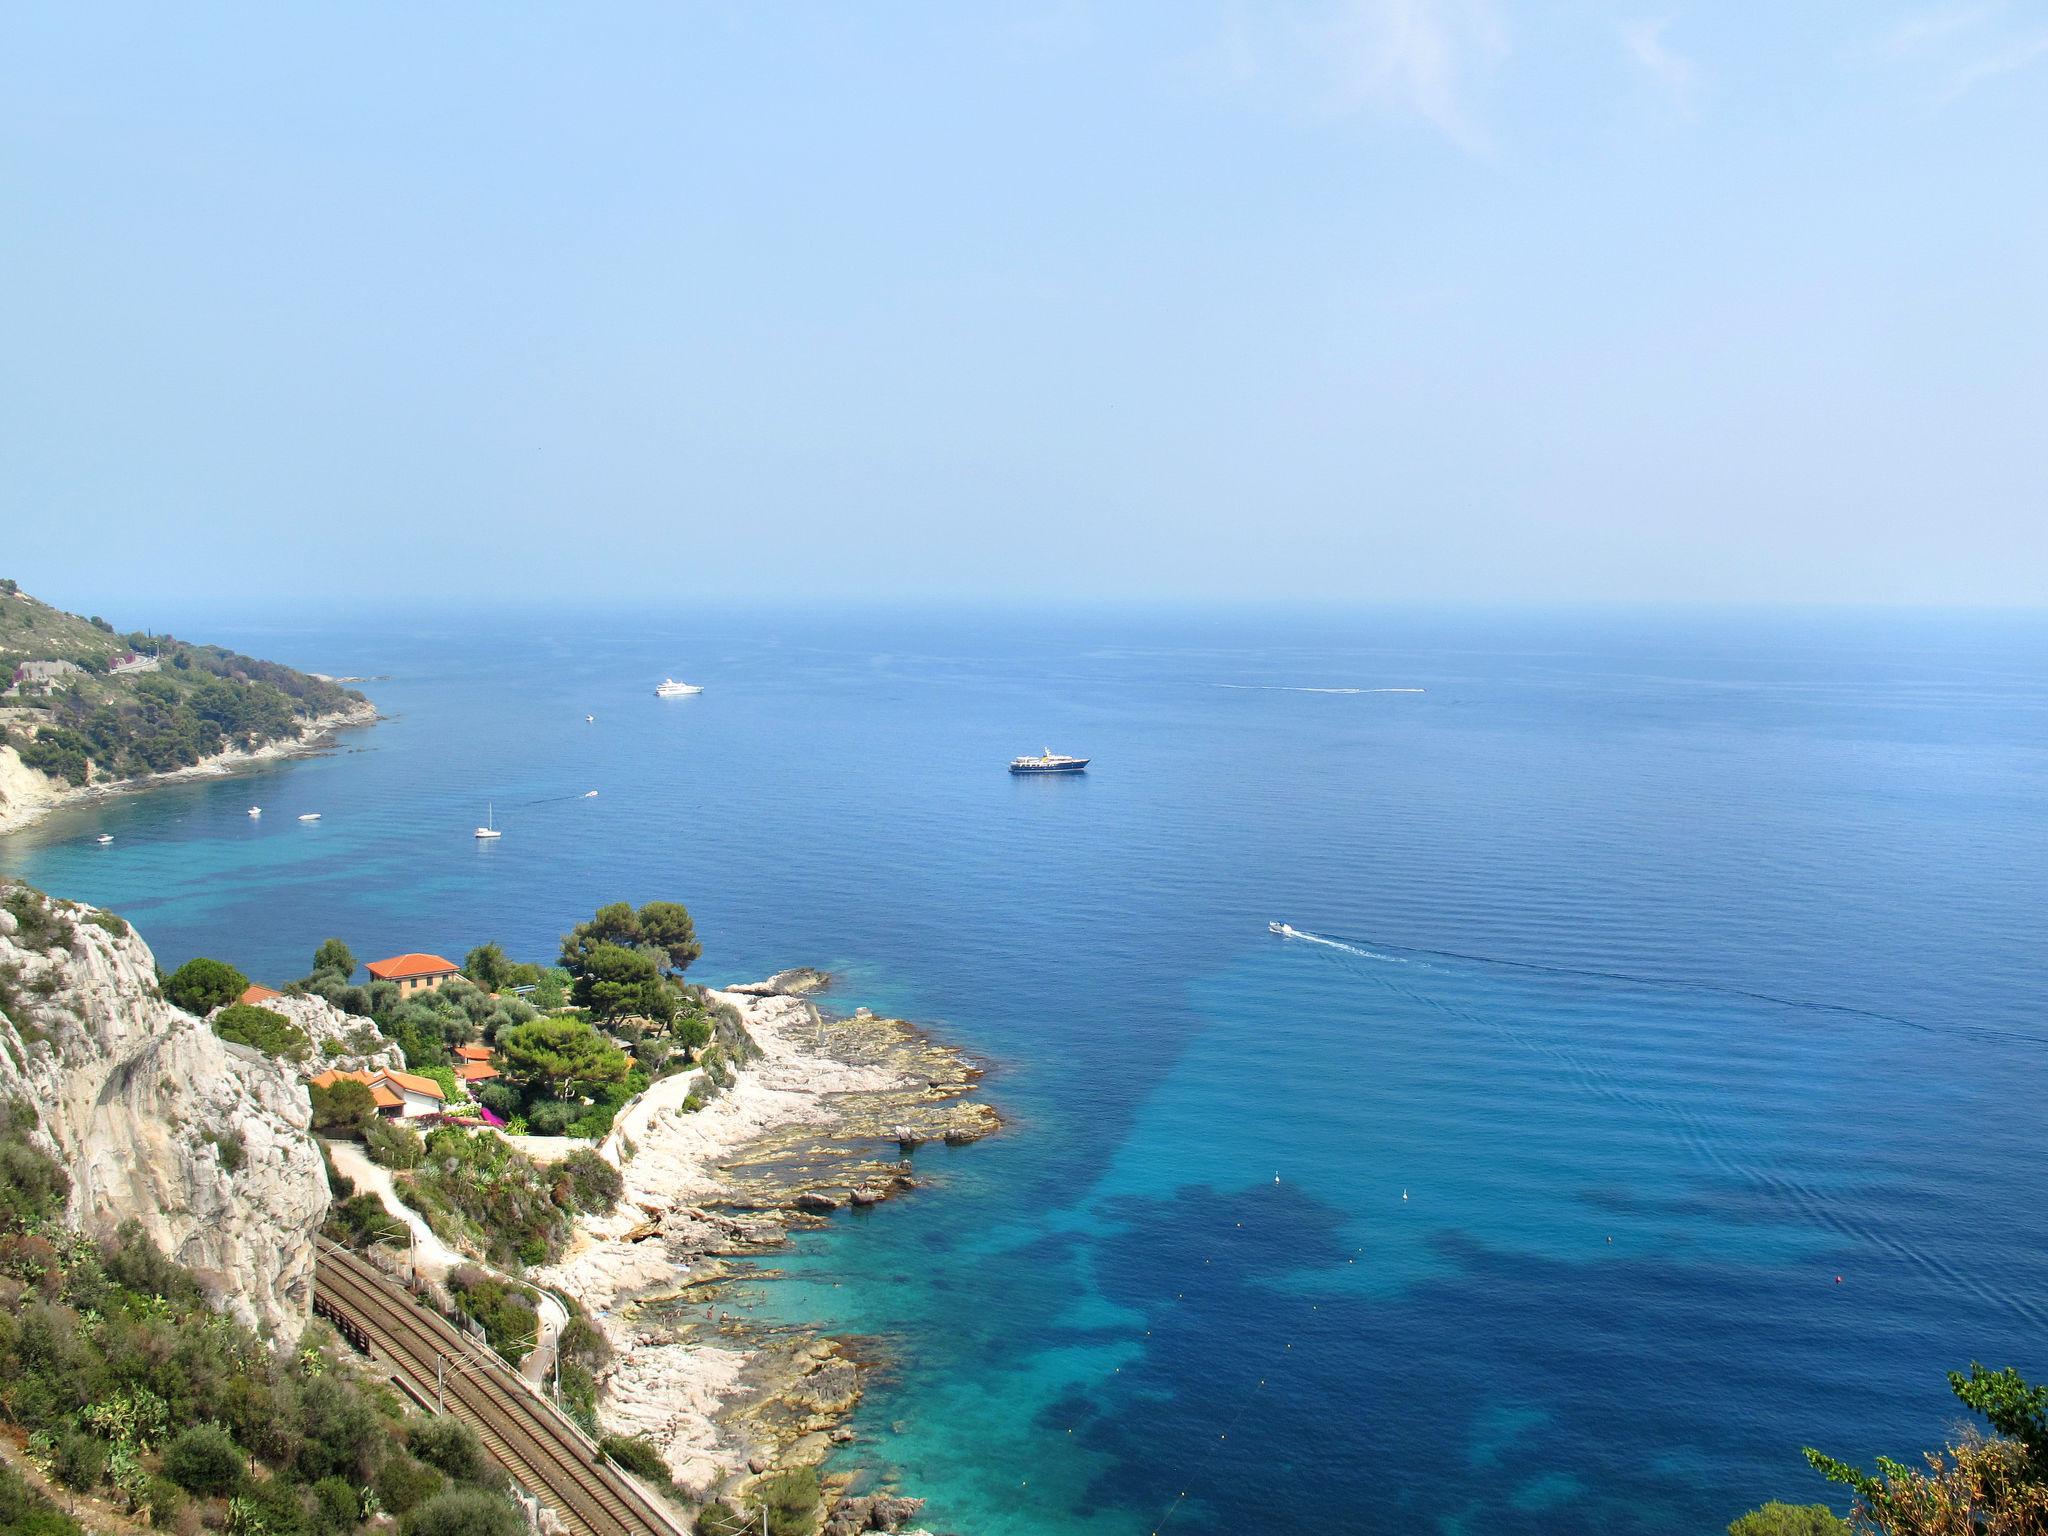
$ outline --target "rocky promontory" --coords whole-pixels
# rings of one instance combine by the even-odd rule
[[[821,972],[786,972],[768,982],[710,994],[737,1009],[762,1053],[724,1094],[698,1109],[684,1109],[689,1083],[664,1079],[634,1110],[616,1149],[628,1193],[617,1214],[587,1222],[566,1256],[540,1277],[576,1296],[608,1334],[616,1356],[600,1383],[599,1412],[608,1429],[644,1436],[658,1447],[680,1486],[696,1499],[738,1499],[756,1477],[820,1463],[834,1447],[848,1442],[868,1363],[860,1343],[801,1328],[763,1327],[720,1306],[732,1285],[771,1277],[772,1256],[796,1228],[814,1227],[916,1190],[921,1184],[910,1149],[925,1143],[964,1144],[997,1129],[999,1117],[972,1095],[982,1073],[962,1055],[898,1019],[827,1016],[803,995],[824,984]],[[827,1477],[827,1531],[894,1529],[915,1514],[918,1502],[887,1490],[854,1492],[845,1478]]]

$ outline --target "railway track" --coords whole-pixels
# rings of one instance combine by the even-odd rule
[[[350,1342],[387,1367],[410,1394],[470,1424],[490,1454],[510,1476],[555,1511],[575,1536],[688,1536],[684,1524],[608,1459],[578,1427],[527,1389],[495,1353],[465,1336],[355,1254],[322,1239],[316,1256],[315,1309],[335,1321]]]

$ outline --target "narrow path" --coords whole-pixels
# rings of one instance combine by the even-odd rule
[[[413,1261],[419,1274],[442,1281],[451,1268],[462,1265],[483,1269],[537,1293],[537,1338],[534,1346],[522,1360],[518,1372],[534,1392],[544,1392],[544,1385],[556,1359],[559,1337],[568,1324],[568,1312],[560,1300],[548,1291],[451,1248],[434,1233],[424,1217],[401,1199],[390,1171],[372,1162],[358,1144],[331,1140],[324,1143],[337,1171],[354,1182],[358,1190],[377,1193],[391,1213],[406,1224],[413,1236]]]

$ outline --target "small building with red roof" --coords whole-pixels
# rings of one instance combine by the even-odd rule
[[[443,957],[429,953],[411,952],[368,963],[365,967],[373,981],[387,981],[396,984],[404,995],[437,988],[452,978],[461,974],[459,966]]]
[[[441,1085],[431,1078],[388,1069],[373,1072],[329,1070],[310,1079],[311,1085],[327,1088],[342,1080],[363,1083],[369,1088],[379,1113],[394,1118],[409,1118],[442,1113],[445,1107],[445,1095]]]
[[[258,984],[251,983],[239,996],[238,1002],[245,1005],[258,1006],[270,1001],[282,998],[284,994],[274,989]]]

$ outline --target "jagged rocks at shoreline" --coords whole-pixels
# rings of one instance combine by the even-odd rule
[[[824,984],[822,973],[802,971],[712,995],[736,1008],[763,1053],[725,1094],[696,1112],[681,1109],[688,1082],[669,1078],[650,1091],[615,1146],[628,1196],[613,1216],[587,1221],[562,1261],[536,1276],[576,1296],[612,1340],[617,1357],[601,1378],[599,1413],[608,1429],[648,1437],[693,1498],[735,1496],[759,1474],[816,1463],[853,1435],[848,1424],[874,1351],[860,1341],[826,1337],[813,1328],[767,1328],[720,1309],[728,1286],[771,1277],[767,1258],[796,1229],[821,1225],[853,1206],[874,1206],[919,1186],[904,1143],[973,1141],[999,1127],[999,1116],[972,1095],[982,1073],[957,1050],[934,1041],[906,1023],[865,1013],[829,1019],[800,995]],[[914,1513],[916,1502],[891,1493],[853,1493],[848,1478],[828,1477],[828,1530],[889,1529]]]

